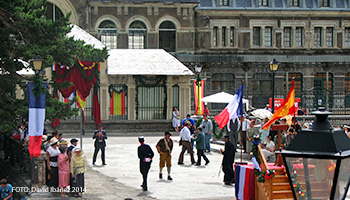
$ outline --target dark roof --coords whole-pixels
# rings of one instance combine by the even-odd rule
[[[331,1],[331,3],[329,7],[321,7],[320,5],[320,1],[316,0],[307,0],[301,1],[301,5],[298,6],[300,7],[291,7],[288,2],[290,1],[286,0],[271,0],[269,1],[270,5],[268,6],[261,6],[260,8],[258,4],[259,0],[233,0],[229,2],[233,1],[232,5],[220,7],[215,6],[220,4],[217,2],[220,1],[221,0],[199,0],[200,2],[199,7],[198,5],[197,9],[226,9],[224,10],[231,9],[285,9],[293,9],[291,10],[300,9],[311,9],[334,10],[350,10],[350,2],[343,0],[337,0]],[[216,1],[217,3],[215,4]]]

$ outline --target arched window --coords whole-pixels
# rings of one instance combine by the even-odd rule
[[[232,94],[232,93],[236,92],[234,90],[234,85],[235,78],[234,74],[230,73],[216,73],[212,75],[211,79],[212,89],[216,92],[224,91]]]
[[[117,47],[117,26],[113,22],[109,20],[104,20],[99,26],[98,32],[98,36],[102,43],[103,43],[111,49],[116,49]]]
[[[140,21],[135,21],[133,22],[132,22],[129,28],[129,35],[128,39],[129,39],[128,43],[129,49],[143,49],[147,48],[146,43],[147,45],[147,29],[144,23]]]
[[[63,13],[56,5],[49,2],[47,2],[46,5],[46,19],[51,19],[53,21],[57,20],[64,17],[64,14]]]
[[[159,28],[159,48],[162,49],[163,49],[169,52],[175,52],[176,50],[176,28],[174,24],[172,22],[168,21],[163,21]]]

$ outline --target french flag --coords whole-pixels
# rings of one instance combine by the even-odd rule
[[[36,97],[33,93],[34,84],[35,83],[32,82],[28,83],[29,103],[29,121],[28,125],[29,139],[29,144],[28,149],[32,159],[35,155],[35,157],[40,157],[41,153],[41,149],[42,137],[44,128],[45,114],[45,106],[46,90],[47,84],[42,84],[45,89],[45,93],[40,95]]]
[[[241,84],[240,88],[239,88],[234,96],[233,100],[232,100],[220,114],[214,117],[215,120],[219,126],[220,130],[221,129],[227,125],[228,125],[230,120],[233,119],[234,119],[243,115],[243,84]]]

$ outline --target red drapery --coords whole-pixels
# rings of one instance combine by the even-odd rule
[[[97,125],[101,124],[100,110],[100,106],[98,96],[98,89],[97,91],[98,86],[96,83],[98,73],[97,73],[100,69],[100,63],[96,63],[88,61],[82,61],[78,60],[74,67],[71,68],[67,66],[60,66],[57,64],[54,65],[56,73],[55,80],[58,84],[67,81],[74,84],[68,87],[69,88],[59,90],[63,96],[63,97],[68,98],[72,92],[77,91],[81,97],[85,99],[89,96],[92,85],[95,84],[93,96],[93,113],[94,119]],[[57,123],[57,118],[53,121]],[[59,124],[55,124],[56,126]]]

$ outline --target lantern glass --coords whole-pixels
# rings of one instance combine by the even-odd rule
[[[337,188],[335,194],[335,199],[343,199],[345,192],[347,192],[347,194],[344,199],[350,199],[350,192],[345,188],[349,187],[350,179],[350,157],[349,157],[347,158],[346,158],[341,161],[339,175],[337,182]]]
[[[293,185],[293,189],[296,195],[297,199],[301,200],[308,199],[329,199],[331,192],[336,166],[336,160],[332,159],[301,158],[299,157],[285,157],[288,167],[288,174],[291,180]]]
[[[40,59],[35,59],[37,60],[33,60],[34,69],[38,71],[39,70],[41,70],[42,64],[42,60]]]

